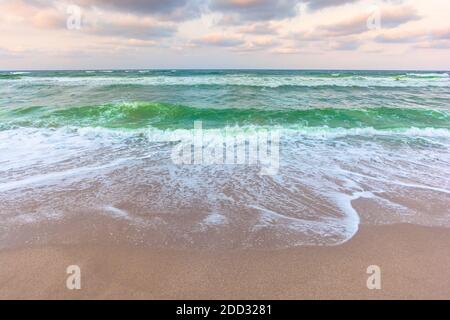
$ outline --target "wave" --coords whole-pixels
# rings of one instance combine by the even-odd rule
[[[70,126],[75,127],[94,127],[132,129],[148,128],[167,129],[192,129],[195,121],[202,121],[203,128],[221,128],[231,126],[275,126],[303,128],[318,127],[351,129],[372,128],[376,130],[392,130],[414,128],[450,129],[450,113],[444,110],[393,108],[384,107],[357,109],[329,108],[315,109],[284,109],[228,108],[224,109],[214,108],[200,108],[164,103],[140,102],[126,102],[128,103],[109,104],[55,109],[47,107],[37,107],[6,109],[0,110],[0,128],[6,129],[14,127],[41,127],[54,128]]]
[[[21,79],[21,75],[19,74],[11,73],[7,73],[9,74],[0,74],[0,80],[12,80]]]
[[[213,73],[199,74],[157,72],[146,72],[141,70],[132,72],[106,71],[85,71],[81,72],[38,74],[20,75],[24,78],[4,78],[8,79],[21,79],[21,83],[25,85],[40,85],[44,84],[62,86],[76,86],[81,85],[86,86],[131,85],[162,86],[239,86],[275,88],[284,86],[301,87],[315,87],[319,86],[338,87],[442,87],[450,86],[448,73],[413,73],[365,74],[340,73],[306,74],[285,74],[281,73],[271,74],[256,74],[250,73],[246,74],[236,73],[215,74]]]
[[[416,78],[425,78],[432,79],[449,78],[449,74],[447,73],[407,73],[406,75],[407,77]]]
[[[24,76],[31,74],[31,72],[27,71],[11,71],[13,72],[4,73],[0,73],[0,80],[14,80],[21,79],[23,75]]]
[[[30,72],[28,71],[13,71],[15,72],[10,72],[10,74],[17,75],[21,75],[30,74]]]
[[[265,133],[271,131],[276,131],[285,137],[307,137],[323,139],[330,139],[342,137],[361,136],[396,136],[402,138],[450,138],[450,130],[445,129],[425,128],[392,129],[390,130],[378,130],[371,127],[365,128],[353,128],[349,129],[343,128],[315,127],[296,127],[292,126],[288,128],[281,126],[262,127],[260,126],[246,126],[242,127],[226,127],[218,129],[203,129],[204,141],[210,143],[218,138],[221,144],[220,138],[225,135],[238,136],[242,134],[246,137],[256,136],[260,133]],[[74,128],[67,127],[58,129],[63,136],[66,133],[71,134],[75,133],[81,136],[93,138],[98,138],[102,141],[122,141],[132,139],[145,139],[152,142],[174,142],[192,138],[192,129],[185,129],[167,130],[152,128],[146,128],[135,130],[120,130],[96,127]],[[47,131],[47,135],[52,134]]]

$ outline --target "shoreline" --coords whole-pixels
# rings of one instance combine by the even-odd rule
[[[116,245],[71,245],[28,247],[0,250],[0,299],[241,299],[245,300],[254,299],[450,299],[450,229],[400,224],[384,226],[362,226],[354,237],[342,245],[330,247],[301,247],[279,250],[187,250],[161,249]],[[67,290],[66,285],[66,268],[70,265],[79,265],[81,269],[81,290]],[[381,269],[381,290],[368,290],[365,283],[370,275],[365,272],[370,265],[378,265]]]

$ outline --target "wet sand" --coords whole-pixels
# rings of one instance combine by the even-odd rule
[[[354,238],[342,245],[334,247],[302,247],[283,250],[192,250],[152,249],[141,247],[114,245],[73,245],[26,247],[0,250],[0,299],[7,299],[238,299],[426,299],[450,299],[450,229],[420,227],[411,225],[392,225],[388,226],[362,226]],[[69,291],[66,287],[66,268],[70,265],[79,265],[81,269],[81,290]],[[368,276],[366,270],[369,265],[377,265],[381,267],[382,290],[367,290],[366,283]]]

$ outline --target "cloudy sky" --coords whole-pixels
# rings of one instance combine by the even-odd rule
[[[336,69],[450,69],[450,1],[446,0],[67,0],[0,0],[0,70],[29,69],[100,69],[123,68],[249,68]]]

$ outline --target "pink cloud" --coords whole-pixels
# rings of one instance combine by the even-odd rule
[[[226,47],[231,47],[243,44],[244,42],[243,40],[234,36],[231,36],[223,34],[209,34],[193,40],[193,43],[197,45],[217,46]]]

